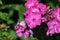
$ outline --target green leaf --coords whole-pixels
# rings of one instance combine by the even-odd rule
[[[3,4],[2,1],[3,0],[0,0],[0,4]]]
[[[51,2],[46,3],[52,8],[54,8],[55,7],[53,3]]]
[[[16,4],[14,5],[13,3],[12,8],[14,8],[12,9],[19,10],[20,6],[21,5]]]
[[[8,20],[9,18],[7,13],[0,12],[0,18],[4,20]]]
[[[39,40],[37,38],[31,37],[26,38],[22,37],[19,38],[22,40]]]
[[[25,8],[23,5],[20,5],[18,12],[19,14],[18,13],[19,17],[18,21],[20,21],[24,20],[24,13],[26,9]]]
[[[7,24],[13,24],[15,22],[13,20],[9,20],[8,19]]]
[[[60,2],[60,0],[56,0],[59,2]]]
[[[15,40],[17,37],[16,32],[14,30],[10,29],[9,31],[9,35],[13,37]]]
[[[13,10],[9,10],[9,13],[8,14],[10,18],[12,16],[14,11]]]
[[[38,39],[33,37],[29,37],[28,40],[38,40]]]
[[[14,6],[14,4],[10,7],[13,7],[11,8],[18,11],[18,15],[19,17],[18,21],[20,21],[24,20],[24,13],[26,9],[25,8],[21,3],[21,5],[15,4]]]
[[[23,37],[20,37],[21,40],[28,40]]]
[[[2,32],[3,37],[4,36],[8,36],[8,32]]]

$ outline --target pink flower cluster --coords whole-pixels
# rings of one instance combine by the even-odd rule
[[[47,23],[48,27],[47,35],[50,34],[51,36],[56,33],[60,33],[60,23],[55,20],[52,20]]]
[[[49,35],[50,33],[51,36],[56,33],[60,33],[60,8],[56,8],[51,11],[49,8],[50,7],[42,3],[39,3],[38,0],[27,0],[26,4],[25,2],[26,12],[24,14],[25,18],[23,22],[18,22],[16,26],[15,27],[16,32],[17,36],[21,37],[22,36],[26,37],[24,38],[28,38],[28,37],[33,35],[33,34],[32,30],[29,30],[37,27],[37,25],[41,25],[42,22],[46,22],[48,26],[48,30],[46,34]],[[27,29],[26,25],[27,23],[28,27]],[[48,11],[49,11],[49,12],[48,13]],[[45,15],[45,16],[44,17],[44,15]],[[49,19],[49,20],[48,21],[48,19]]]
[[[39,4],[37,0],[27,0],[26,4],[25,2],[25,6],[28,10],[29,9],[32,7],[38,6],[38,4]]]
[[[47,23],[48,27],[47,35],[50,34],[51,36],[56,33],[60,33],[60,8],[56,8],[52,10],[51,15],[52,19]]]
[[[18,22],[16,26],[14,28],[16,31],[16,33],[18,37],[22,37],[23,35],[24,38],[28,38],[28,37],[33,35],[33,34],[32,30],[26,28],[28,27],[24,26],[25,24],[23,20],[22,22]]]
[[[54,20],[55,19],[60,22],[60,8],[56,8],[52,10],[54,11],[51,12],[51,16]]]
[[[49,7],[42,3],[40,3],[36,0],[27,0],[26,4],[25,2],[25,6],[27,9],[28,10],[24,13],[25,17],[25,21],[30,29],[36,28],[38,26],[36,25],[41,25],[42,19],[42,15],[46,14],[46,12],[49,8]]]

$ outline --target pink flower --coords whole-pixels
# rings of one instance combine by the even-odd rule
[[[55,19],[60,22],[60,8],[56,8],[52,10],[54,11],[51,12],[51,17]]]
[[[38,8],[34,7],[35,8],[31,8],[24,13],[25,17],[32,14],[41,14]]]
[[[47,10],[48,12],[49,7],[46,5],[42,3],[41,2],[38,6],[38,9],[39,7],[41,14],[42,12],[42,15],[46,14]]]
[[[39,8],[35,7],[31,8],[28,10],[34,13],[40,13],[41,15]]]
[[[26,30],[24,34],[24,37],[27,38],[29,37],[29,30]]]
[[[20,22],[18,22],[16,26],[13,28],[16,30],[20,29],[23,30],[26,28],[26,25],[24,21]]]
[[[25,22],[27,23],[28,27],[32,29],[36,27],[36,26],[41,24],[41,14],[36,13],[38,14],[36,14],[31,12],[28,14],[29,15],[25,17]]]
[[[34,31],[30,30],[29,31],[30,34],[28,35],[33,36],[33,32]]]
[[[26,28],[26,26],[24,25],[26,25],[24,21],[20,22],[18,22],[16,26],[14,28],[16,31],[17,36],[19,37],[23,36],[23,33]]]
[[[32,37],[33,33],[32,30],[28,29],[27,28],[24,21],[21,22],[18,22],[14,29],[16,30],[16,33],[18,37],[22,37],[23,35],[24,38],[28,38],[30,35],[30,33]],[[24,25],[25,25],[25,26],[24,27]]]
[[[17,30],[16,33],[18,37],[22,37],[23,35],[23,31]]]
[[[28,9],[32,7],[34,7],[38,5],[38,1],[36,0],[27,0],[26,4],[25,2],[25,7]]]
[[[27,0],[26,4],[25,2],[25,6],[27,9],[28,10],[24,13],[25,17],[25,22],[27,23],[28,27],[32,29],[35,28],[36,28],[37,25],[40,25],[42,20],[41,19],[42,19],[41,16],[42,15],[46,14],[46,13],[49,8],[49,7],[42,3],[39,4],[38,0]],[[42,21],[46,21],[46,19],[45,19]]]
[[[42,17],[41,19],[43,23],[44,22],[48,21],[46,17]]]
[[[47,23],[48,27],[47,35],[49,35],[50,33],[51,36],[56,33],[60,33],[60,23],[58,23],[55,19],[53,20],[52,20]]]
[[[33,32],[30,30],[26,30],[24,34],[24,37],[27,38],[28,38],[28,37],[33,35]]]

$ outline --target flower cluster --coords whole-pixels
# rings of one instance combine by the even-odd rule
[[[50,33],[51,36],[56,33],[60,33],[60,8],[56,8],[52,10],[48,8],[50,7],[42,3],[39,3],[38,0],[27,0],[26,4],[25,2],[26,12],[24,14],[25,18],[23,22],[18,22],[16,26],[15,27],[16,33],[19,37],[24,36],[26,38],[33,35],[33,32],[30,30],[36,28],[38,26],[36,25],[41,25],[42,22],[45,22],[48,26],[48,30],[46,34],[49,35]],[[26,25],[27,23],[27,27]]]
[[[52,10],[51,13],[51,18],[52,18],[48,23],[47,21],[48,28],[47,35],[50,34],[51,35],[56,33],[60,33],[60,8],[56,8]]]
[[[25,26],[25,22],[23,20],[22,22],[18,22],[17,24],[14,28],[16,31],[16,33],[18,37],[22,37],[23,35],[24,38],[28,38],[28,37],[33,35],[33,34],[32,30],[26,28],[28,27]]]
[[[37,0],[27,0],[26,4],[25,2],[25,6],[28,10],[29,9],[32,7],[38,6],[38,4],[39,4]]]
[[[47,23],[48,27],[47,35],[50,34],[51,36],[56,33],[60,33],[60,22],[59,24],[56,20],[52,20]]]
[[[55,19],[60,22],[60,8],[56,8],[52,10],[54,11],[51,12],[51,16],[54,20]]]
[[[28,10],[24,13],[25,17],[25,21],[30,29],[36,28],[38,26],[36,25],[41,25],[42,19],[42,15],[46,14],[46,12],[49,8],[49,7],[42,3],[40,3],[36,0],[27,0],[26,4],[25,2],[25,6],[27,9]]]

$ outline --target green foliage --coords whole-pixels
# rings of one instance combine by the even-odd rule
[[[0,0],[0,5],[4,4],[2,2],[2,0]]]
[[[24,40],[37,40],[37,38],[32,37],[26,38],[22,37],[19,39]]]
[[[8,20],[8,14],[1,12],[0,13],[0,18],[4,20]]]
[[[9,33],[8,33],[12,38],[16,39],[17,37],[16,33],[15,32],[15,31],[10,29]]]

